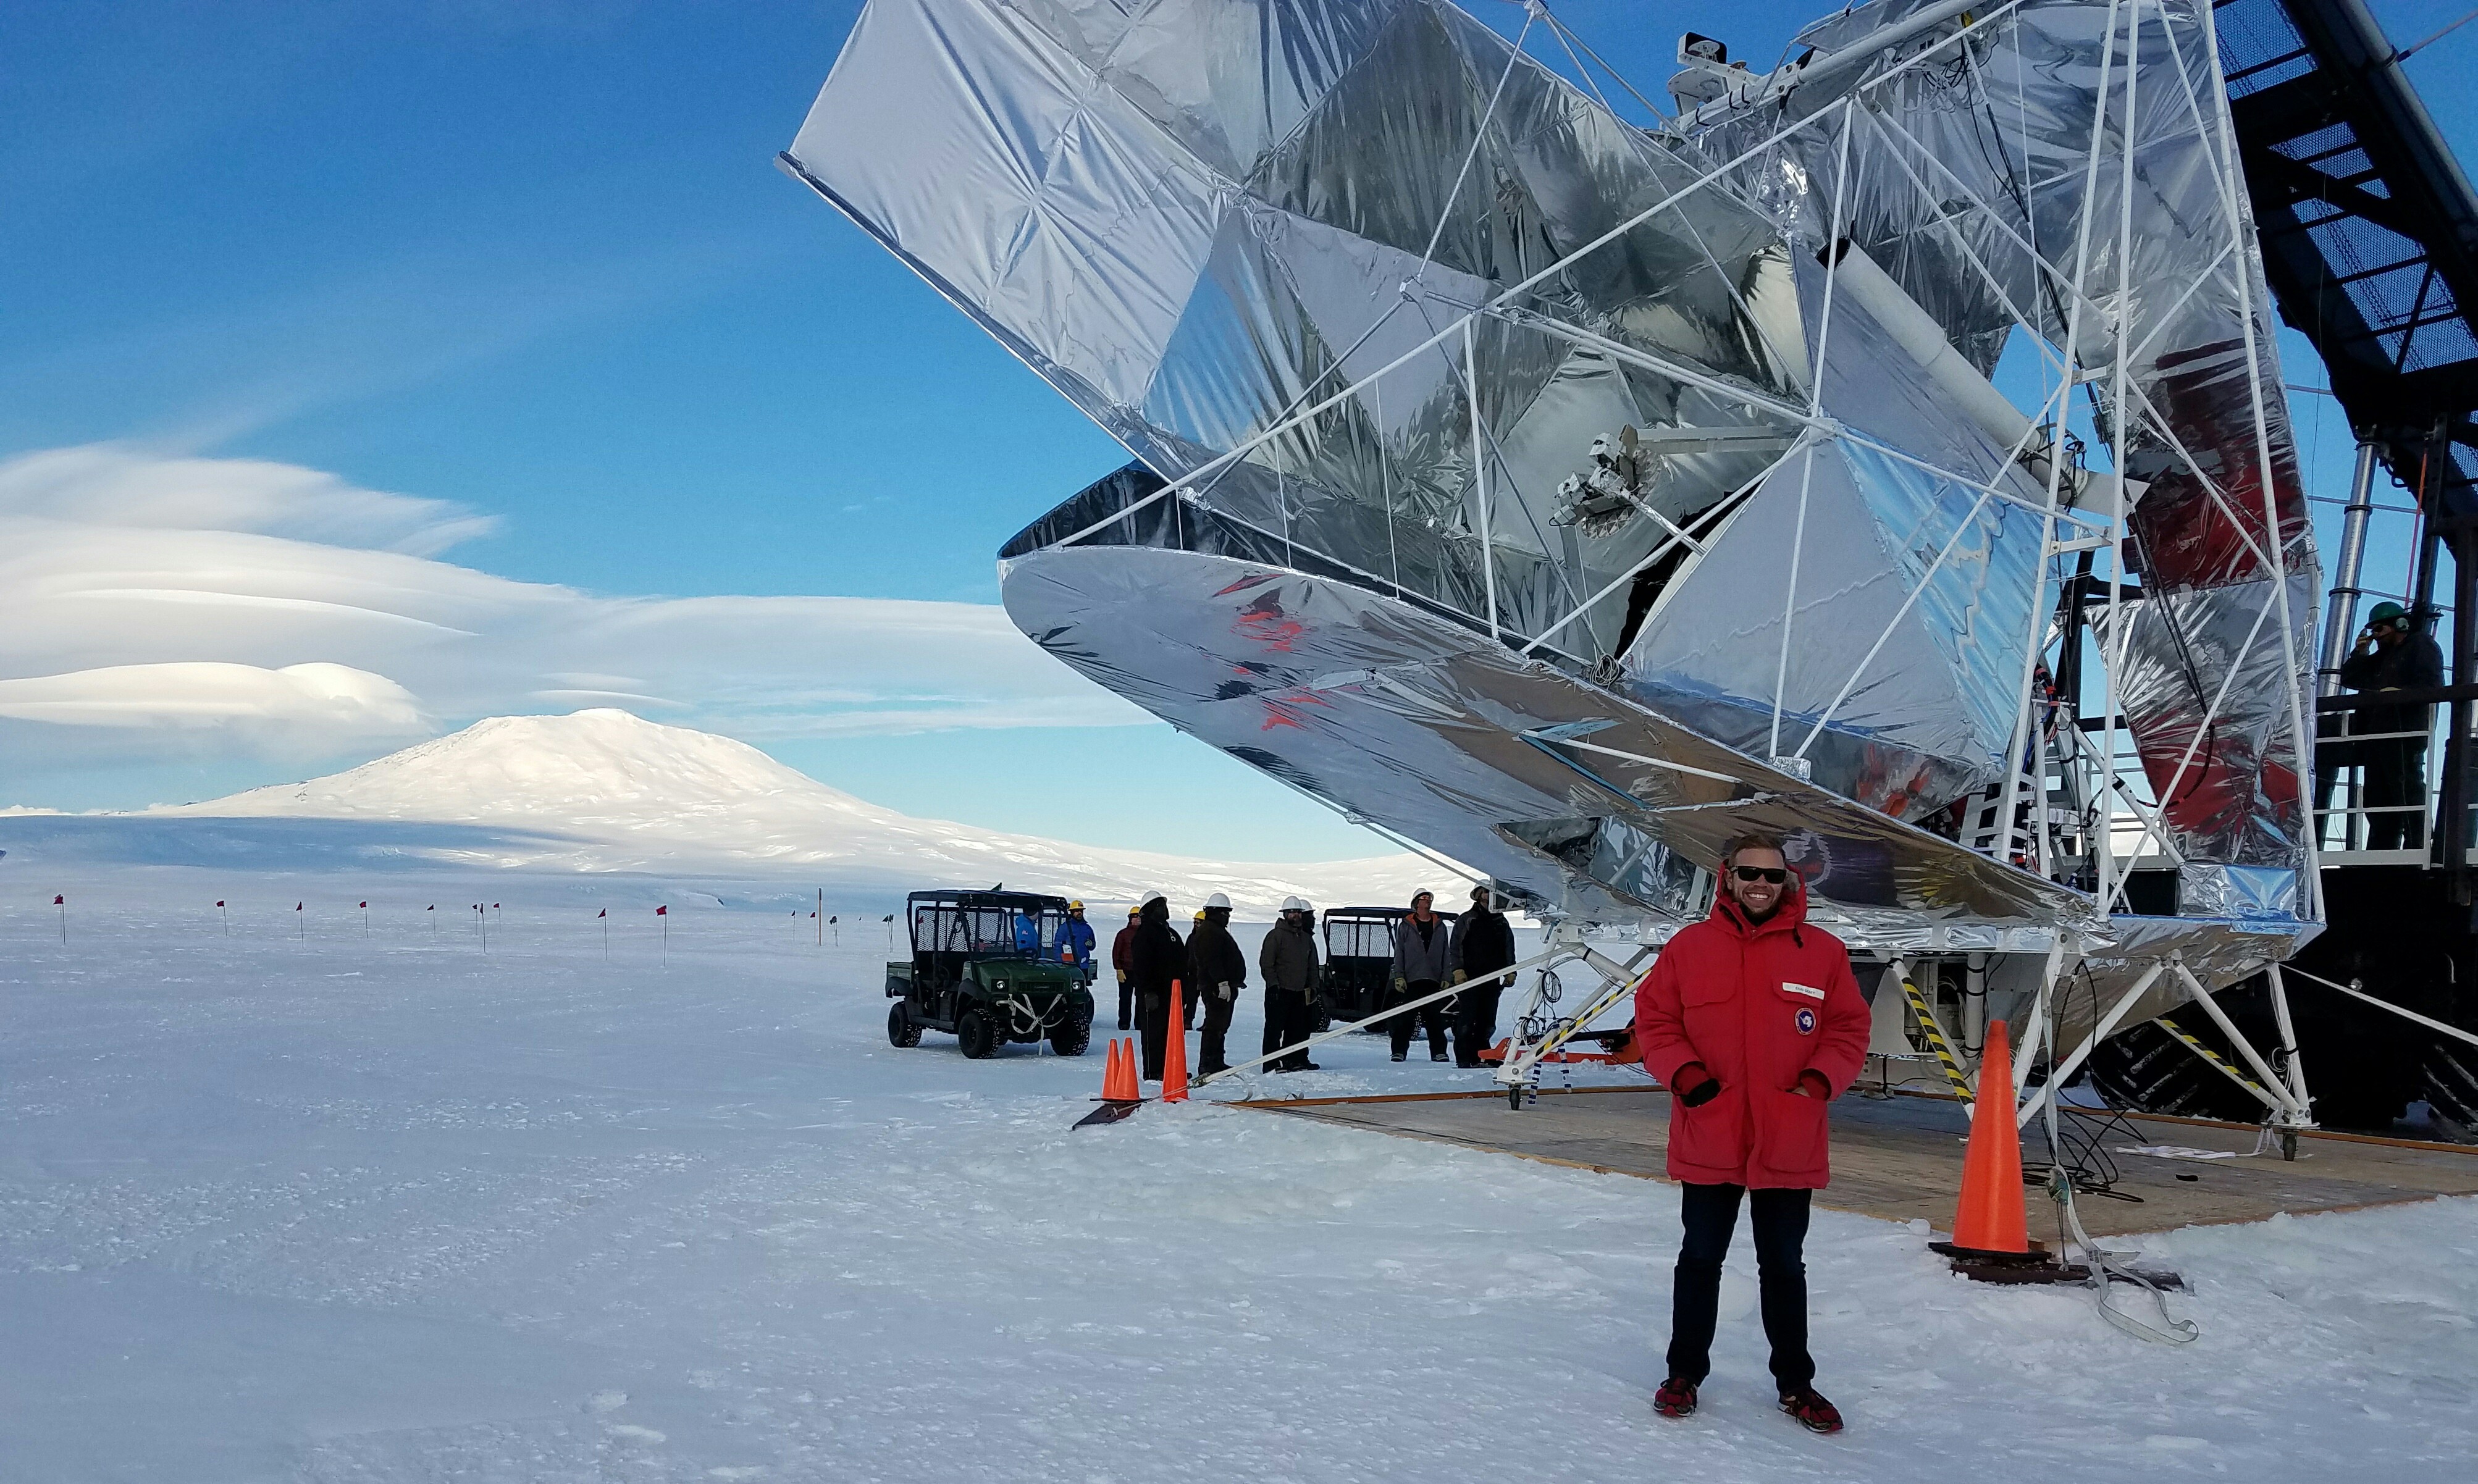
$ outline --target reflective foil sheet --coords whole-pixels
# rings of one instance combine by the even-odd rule
[[[1863,61],[1642,131],[1444,0],[872,0],[783,163],[1126,445],[1137,461],[1032,522],[1001,554],[1010,615],[1063,662],[1297,789],[1499,878],[1534,910],[1662,934],[1705,909],[1723,842],[1749,826],[1784,832],[1824,918],[1861,948],[2042,952],[2062,934],[2103,991],[2167,950],[2225,984],[2294,944],[2310,863],[2293,759],[2316,583],[2266,313],[2228,138],[2208,11],[2187,2],[2005,4],[1876,45],[1921,8],[1907,0],[1858,7],[1810,27],[1804,43]],[[2021,770],[2072,555],[2103,547],[2123,488],[2139,582],[2118,604],[2073,598],[2120,667],[2119,708],[2158,796],[2187,899],[2178,918],[2108,918],[2086,893],[1956,843],[1961,810]],[[1939,355],[1985,394],[1987,374],[2094,407],[2092,448],[1961,394]],[[1881,266],[1891,298],[1859,299],[1851,253]]]
[[[1995,8],[1972,27],[1945,26],[1891,49],[1874,69],[1792,97],[1807,124],[1777,140],[1780,110],[1707,108],[1683,128],[1798,239],[1824,237],[1838,202],[1842,231],[1873,255],[1977,365],[1992,370],[2018,316],[2073,352],[2099,405],[2097,420],[2123,471],[2149,483],[2131,520],[2143,587],[2162,596],[2131,623],[2125,711],[2145,768],[2165,803],[2170,846],[2179,859],[2309,868],[2303,798],[2297,784],[2297,698],[2306,692],[2318,572],[2239,165],[2221,127],[2226,105],[2206,5],[2049,3]],[[1901,0],[1858,8],[1810,26],[1798,42],[1829,52],[1864,44],[1926,6]],[[2275,565],[2290,575],[2287,610],[2256,629]],[[2137,168],[2125,170],[2115,148],[2131,118]],[[1842,194],[1821,189],[1848,162]],[[2180,767],[2198,733],[2208,743]],[[1863,107],[1831,107],[1856,92]]]

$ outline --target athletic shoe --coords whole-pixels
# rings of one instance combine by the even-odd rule
[[[1821,1434],[1837,1433],[1843,1429],[1843,1420],[1835,1406],[1810,1388],[1783,1395],[1779,1402],[1781,1410],[1813,1432]]]
[[[1400,1063],[1406,1061],[1406,1053],[1399,1052],[1391,1054],[1391,1062]]]
[[[1697,1384],[1674,1376],[1663,1382],[1656,1392],[1654,1400],[1655,1409],[1661,1416],[1675,1419],[1687,1417],[1695,1411],[1698,1404]]]

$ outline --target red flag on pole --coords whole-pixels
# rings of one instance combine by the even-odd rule
[[[64,905],[64,895],[60,894],[56,894],[54,905]]]
[[[490,905],[493,910],[497,910],[500,906],[498,902],[494,902]]]
[[[369,903],[366,900],[362,900],[357,905],[362,909],[367,910]]]
[[[597,912],[597,918],[607,918],[607,908]]]
[[[219,899],[215,903],[219,909],[223,908],[227,905],[223,899]]]
[[[667,905],[657,907],[655,914],[657,916],[667,916],[668,912]]]
[[[300,902],[296,902],[296,912],[300,912],[304,909],[304,904]]]

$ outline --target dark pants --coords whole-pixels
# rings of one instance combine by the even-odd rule
[[[1494,984],[1484,988],[1464,987],[1456,996],[1454,1031],[1456,1066],[1464,1068],[1480,1067],[1479,1052],[1495,1044],[1497,1012],[1502,987]]]
[[[1270,1057],[1284,1047],[1302,1044],[1313,1033],[1314,1010],[1312,1001],[1305,994],[1268,989],[1265,997],[1265,1023],[1262,1051]],[[1274,1070],[1301,1070],[1306,1069],[1307,1055],[1302,1049],[1269,1064]]]
[[[1135,990],[1131,979],[1122,977],[1119,983],[1118,1029],[1124,1030],[1130,1029],[1135,999]]]
[[[1141,1046],[1142,1068],[1141,1074],[1144,1079],[1159,1081],[1162,1076],[1169,1031],[1169,1000],[1167,995],[1139,994],[1136,1005],[1136,1019]]]
[[[1220,1071],[1227,1067],[1226,1038],[1234,1014],[1236,989],[1231,999],[1224,999],[1209,989],[1200,996],[1203,1003],[1203,1022],[1197,1070],[1201,1074]]]
[[[1416,1030],[1425,1029],[1432,1059],[1444,1059],[1448,1052],[1445,1003],[1437,1000],[1418,1009],[1398,1014],[1387,1023],[1393,1056],[1400,1058],[1405,1054]],[[1406,1003],[1436,993],[1443,987],[1435,981],[1414,981],[1395,997],[1395,1004]]]
[[[1760,1314],[1771,1350],[1770,1369],[1783,1395],[1810,1386],[1816,1369],[1808,1352],[1803,1243],[1808,1225],[1810,1191],[1762,1188],[1750,1193],[1732,1184],[1687,1184],[1682,1187],[1682,1211],[1684,1233],[1674,1274],[1673,1329],[1666,1361],[1670,1376],[1700,1384],[1709,1372],[1709,1349],[1716,1326],[1720,1282],[1742,1195],[1749,1195],[1754,1241],[1757,1257]]]
[[[2423,743],[2414,739],[2375,741],[2359,744],[2364,749],[2364,805],[2371,811],[2390,806],[2417,805],[2418,810],[2366,814],[2366,849],[2417,849],[2425,844]]]

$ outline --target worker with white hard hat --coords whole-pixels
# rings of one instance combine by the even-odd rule
[[[1202,1030],[1197,1072],[1201,1077],[1226,1069],[1226,1039],[1239,994],[1246,986],[1246,958],[1228,929],[1232,909],[1227,895],[1219,892],[1209,894],[1198,916],[1200,919],[1189,940],[1190,981],[1202,1007]]]
[[[1259,967],[1265,982],[1265,1024],[1262,1052],[1272,1058],[1285,1047],[1303,1045],[1313,1032],[1320,984],[1312,908],[1297,895],[1284,898],[1278,919],[1260,944]],[[1318,1069],[1302,1048],[1267,1064],[1276,1073]]]

